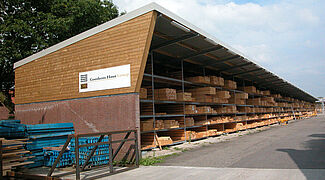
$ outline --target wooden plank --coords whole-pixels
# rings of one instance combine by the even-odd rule
[[[160,150],[162,150],[162,148],[157,135],[156,133],[155,136],[154,136],[158,145]]]
[[[23,147],[23,145],[13,145],[15,146],[11,146],[3,147],[2,150],[4,151],[11,150],[18,149]]]
[[[31,142],[26,142],[11,140],[2,140],[4,146],[5,145],[13,145],[26,144],[33,143]]]
[[[157,17],[157,12],[154,11],[152,14],[152,16],[150,24],[149,31],[147,36],[145,48],[143,53],[142,60],[140,66],[140,68],[137,82],[135,91],[138,92],[140,91],[141,86],[144,72],[146,65],[146,64],[148,57],[150,47],[153,36],[154,29]]]
[[[8,163],[18,161],[23,161],[36,157],[34,156],[20,157],[16,156],[18,157],[13,157],[7,158],[3,160],[3,163]]]
[[[6,157],[14,155],[26,153],[30,153],[30,151],[24,150],[20,150],[16,151],[7,153],[3,153],[3,157]]]
[[[4,171],[5,170],[8,170],[12,168],[13,167],[21,166],[31,164],[35,162],[32,161],[29,161],[25,162],[21,162],[11,163],[5,166],[3,166]]]

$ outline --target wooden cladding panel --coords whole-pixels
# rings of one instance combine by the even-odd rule
[[[150,12],[101,32],[47,55],[33,61],[20,67],[15,70],[15,76],[16,104],[57,100],[106,95],[136,92],[136,88],[139,81],[142,69],[141,66],[145,66],[142,60],[147,58],[152,36],[156,16],[156,12]],[[79,92],[79,80],[78,78],[79,72],[83,72],[126,64],[131,64],[131,87],[80,93]]]

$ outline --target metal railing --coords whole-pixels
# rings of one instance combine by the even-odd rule
[[[80,173],[85,170],[88,165],[90,160],[93,156],[98,146],[103,145],[108,145],[109,150],[109,154],[108,156],[109,160],[108,164],[109,166],[109,170],[111,174],[115,172],[113,165],[114,160],[117,156],[120,151],[125,144],[125,142],[132,141],[135,143],[130,145],[123,159],[127,159],[132,149],[133,149],[133,153],[130,159],[130,163],[134,165],[131,167],[124,168],[123,171],[134,168],[139,167],[139,154],[138,139],[137,130],[126,130],[124,131],[117,131],[103,132],[95,133],[81,134],[77,134],[69,135],[67,140],[62,148],[62,149],[53,164],[46,177],[51,177],[57,165],[60,161],[60,159],[67,148],[72,139],[76,140],[75,141],[75,169],[76,179],[79,180],[80,178]],[[80,162],[79,149],[83,147],[88,147],[93,146],[90,152],[85,161],[81,167]],[[99,137],[98,141],[94,143],[83,144],[79,145],[79,139],[86,137]],[[113,140],[113,135],[117,135],[121,135],[125,134],[124,138],[120,138],[117,140]],[[113,149],[113,144],[117,144],[115,143],[119,143],[116,149],[117,150]],[[108,142],[103,142],[103,140],[106,135],[108,138]],[[132,133],[134,136],[133,138],[129,138]]]

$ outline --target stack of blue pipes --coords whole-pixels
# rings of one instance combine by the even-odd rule
[[[26,136],[25,126],[24,124],[20,124],[20,120],[0,120],[0,137],[8,139],[12,139],[25,138]]]
[[[109,145],[107,144],[103,144],[105,145],[99,145],[94,154],[89,161],[88,165],[93,166],[97,166],[107,164],[109,163]],[[84,164],[88,156],[94,147],[95,146],[86,146],[88,147],[83,147],[79,148],[79,164],[82,165]],[[99,139],[99,137],[82,137],[84,138],[79,138],[79,145],[96,143]],[[73,139],[69,146],[72,151],[75,151],[75,143],[74,139]],[[100,141],[103,142],[108,142],[108,137],[106,136]]]
[[[26,125],[26,133],[30,143],[26,145],[26,149],[32,152],[31,156],[36,156],[30,160],[34,161],[34,163],[27,166],[29,168],[37,167],[45,165],[44,164],[44,153],[43,148],[46,147],[56,147],[64,145],[69,135],[74,133],[73,123],[56,123],[54,124],[44,124],[30,125]]]
[[[48,147],[50,148],[44,148],[44,165],[48,167],[52,167],[52,166],[57,158],[59,154],[62,149],[62,147],[58,148],[59,149],[55,149]],[[72,150],[71,152],[68,148],[62,155],[60,159],[60,160],[56,166],[57,167],[63,167],[70,166],[74,164],[75,156],[75,155]]]
[[[98,147],[89,161],[88,165],[93,166],[108,164],[109,160],[109,147],[108,143],[103,145],[99,145]],[[55,166],[57,167],[61,167],[70,166],[76,163],[75,154],[75,139],[72,139],[67,149],[63,154],[61,157],[59,163]],[[54,163],[59,154],[61,149],[54,149],[49,147],[48,149],[44,149],[45,163],[44,161],[45,166],[51,167]],[[90,153],[94,147],[95,146],[88,146],[86,147],[80,147],[79,150],[79,165],[83,165],[85,162]],[[79,145],[95,143],[99,141],[99,137],[82,137],[84,138],[79,138]],[[101,142],[108,142],[108,137],[106,137],[101,140]]]

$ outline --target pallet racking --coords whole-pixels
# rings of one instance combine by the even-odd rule
[[[142,150],[150,149],[163,145],[172,145],[218,135],[277,123],[283,121],[311,116],[314,109],[311,103],[293,98],[289,97],[283,97],[278,94],[272,94],[264,95],[261,93],[251,93],[244,90],[248,81],[232,76],[224,76],[220,73],[205,69],[204,67],[198,67],[194,64],[181,60],[177,62],[169,63],[155,58],[158,52],[151,51],[149,55],[142,83],[142,93],[144,94],[140,100],[140,119],[142,126],[141,132],[142,146]],[[194,100],[190,101],[174,99],[175,100],[162,100],[157,98],[159,89],[166,88],[172,89],[176,92],[182,94],[190,92],[194,88],[201,88],[204,87],[211,87],[216,89],[216,91],[225,91],[230,93],[232,98],[242,94],[247,94],[247,99],[251,100],[256,98],[271,99],[275,101],[274,105],[261,105],[247,104],[246,99],[242,102],[236,102],[236,97],[234,102],[230,103],[207,102]],[[236,88],[230,89],[223,86],[217,86],[210,83],[199,83],[186,80],[194,75],[208,78],[215,76],[221,77],[233,81],[240,85],[242,90]],[[210,111],[205,112],[189,113],[186,111],[186,107],[191,105],[204,108],[209,107]],[[179,124],[173,127],[161,128],[158,123],[163,124],[172,120],[177,121]],[[223,108],[225,107],[233,107],[234,112],[212,112],[211,109]],[[159,137],[172,139],[170,141],[164,141],[159,139]],[[145,123],[148,123],[146,129],[143,128]],[[270,91],[264,88],[265,93]],[[252,87],[252,83],[247,87]],[[201,72],[197,70],[201,68]]]

